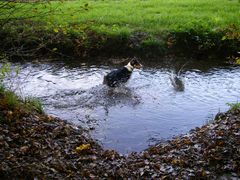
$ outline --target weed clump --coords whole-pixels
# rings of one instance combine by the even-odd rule
[[[239,109],[240,109],[240,103],[236,102],[238,103],[228,103],[226,104],[230,107],[230,111],[235,111]]]
[[[27,109],[31,110],[33,109],[37,111],[39,113],[43,114],[44,112],[42,104],[40,100],[34,97],[27,97],[24,102],[26,105]]]

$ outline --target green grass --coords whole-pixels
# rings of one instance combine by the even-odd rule
[[[43,107],[41,101],[39,99],[32,97],[27,97],[24,102],[29,109],[31,110],[33,109],[40,113],[44,113]]]
[[[10,90],[10,89],[5,87],[4,81],[7,78],[12,77],[9,75],[16,73],[16,77],[19,73],[19,68],[11,68],[11,64],[7,62],[0,64],[0,109],[4,109],[5,108],[14,110],[15,109],[19,109],[24,108],[25,110],[32,111],[36,111],[40,113],[44,113],[42,104],[41,103],[38,99],[32,97],[28,97],[24,99],[16,95],[15,91]]]
[[[13,92],[9,91],[5,91],[4,93],[4,97],[3,102],[7,108],[8,107],[10,109],[14,109],[19,107],[20,105],[19,99]]]
[[[25,98],[24,100],[13,92],[6,89],[2,86],[0,86],[0,123],[11,123],[14,119],[14,123],[16,121],[21,121],[23,116],[30,113],[33,114],[37,113],[42,114],[44,114],[43,108],[41,102],[35,98]]]
[[[0,95],[2,95],[3,94],[5,90],[4,86],[0,83]]]
[[[29,97],[25,98],[24,100],[20,97],[15,94],[14,92],[7,90],[4,86],[0,85],[0,109],[7,109],[11,110],[22,109],[25,111],[31,112],[32,111],[36,111],[39,113],[43,114],[44,112],[42,104],[37,98]]]
[[[240,103],[227,103],[227,104],[230,108],[230,110],[234,111],[238,109],[240,109]]]
[[[215,30],[219,28],[223,28],[231,24],[240,25],[240,3],[236,0],[153,0],[102,0],[78,0],[80,1],[53,2],[50,5],[42,4],[35,6],[23,4],[17,4],[17,6],[23,6],[13,15],[17,18],[29,16],[36,16],[35,20],[46,23],[47,24],[46,28],[65,27],[70,27],[78,32],[85,28],[86,26],[99,33],[116,34],[130,34],[134,32],[147,32],[154,35],[160,35],[165,32],[185,31],[186,30],[197,27],[202,27],[209,30]],[[44,12],[47,12],[52,9],[52,13],[48,13],[48,15],[43,15]]]

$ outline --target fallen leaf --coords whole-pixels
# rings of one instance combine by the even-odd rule
[[[81,145],[77,147],[76,146],[76,151],[79,151],[77,152],[86,150],[90,149],[90,144],[83,144]]]

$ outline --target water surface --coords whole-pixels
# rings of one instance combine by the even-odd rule
[[[93,63],[76,62],[69,64],[61,62],[49,63],[29,63],[19,64],[21,71],[18,79],[22,83],[18,83],[21,90],[20,95],[38,97],[43,103],[46,112],[76,124],[81,125],[91,130],[92,136],[96,139],[106,148],[114,149],[121,153],[127,153],[133,151],[140,151],[157,142],[164,141],[173,137],[187,132],[194,127],[202,125],[213,118],[216,113],[220,111],[224,111],[228,109],[226,102],[236,102],[239,100],[240,76],[240,68],[225,65],[213,62],[209,63],[198,61],[191,61],[184,67],[180,75],[180,78],[184,85],[184,91],[177,91],[173,86],[170,80],[172,73],[180,69],[184,62],[165,62],[143,61],[144,69],[134,71],[131,79],[126,85],[120,88],[112,89],[102,85],[103,76],[112,69],[117,67],[121,67],[124,62],[119,64],[113,63],[125,60],[115,60],[105,64],[97,62]]]

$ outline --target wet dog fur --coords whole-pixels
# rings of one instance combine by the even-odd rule
[[[116,87],[127,82],[129,80],[134,69],[134,68],[139,69],[142,67],[142,66],[139,61],[135,58],[134,58],[125,66],[116,70],[114,70],[109,73],[105,76],[104,77],[103,84],[105,84],[110,87]]]

